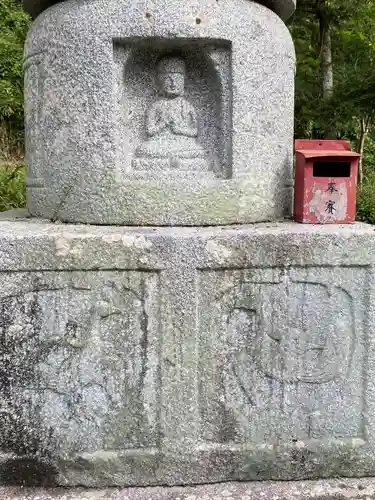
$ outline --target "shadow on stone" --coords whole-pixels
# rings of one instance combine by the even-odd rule
[[[30,458],[22,458],[8,460],[0,467],[0,484],[12,486],[41,486],[48,487],[57,485],[57,472],[55,468],[47,463]]]

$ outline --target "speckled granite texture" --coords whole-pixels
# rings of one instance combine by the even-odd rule
[[[233,483],[227,483],[212,485],[206,485],[194,487],[162,487],[144,488],[92,490],[74,489],[58,489],[0,488],[0,500],[311,500],[373,500],[375,496],[375,480],[370,478],[362,480],[341,479],[314,481]]]
[[[140,1],[116,0],[71,1],[56,3],[37,17],[30,29],[25,48],[25,87],[26,151],[28,170],[28,206],[33,215],[54,220],[99,224],[132,225],[217,225],[282,219],[291,213],[295,55],[290,33],[279,16],[265,6],[246,0],[167,0]],[[183,69],[164,72],[174,83],[170,90],[160,74],[160,59],[173,55],[181,58],[185,64]],[[294,3],[286,0],[272,3],[276,10],[291,12]]]
[[[296,5],[296,0],[256,0],[257,2],[266,6],[277,13],[283,20],[287,20],[293,13],[295,9]],[[23,5],[25,9],[31,16],[35,17],[47,8],[63,0],[23,0]],[[146,7],[149,3],[151,6],[151,2],[143,2]]]
[[[19,219],[2,214],[0,225],[0,314],[2,334],[0,376],[1,409],[0,444],[0,479],[4,484],[18,478],[33,477],[42,484],[83,485],[89,487],[194,484],[232,480],[287,479],[372,475],[375,471],[374,437],[375,433],[375,350],[371,337],[375,322],[374,270],[375,234],[372,226],[307,226],[289,223],[217,228],[126,228],[68,225]]]

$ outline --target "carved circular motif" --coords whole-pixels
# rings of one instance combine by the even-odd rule
[[[242,339],[242,356],[237,356],[233,363],[245,363],[248,371],[254,368],[268,378],[287,383],[325,384],[343,375],[350,366],[353,348],[354,330],[354,320],[351,297],[343,288],[317,283],[303,282],[288,280],[281,283],[258,283],[237,288],[233,291],[239,305],[234,305],[230,316],[231,330],[234,344],[238,338]]]

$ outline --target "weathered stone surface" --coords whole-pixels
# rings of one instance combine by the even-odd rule
[[[287,20],[293,13],[295,9],[296,5],[296,0],[256,0],[257,2],[266,6],[271,9],[279,15],[283,20]],[[49,7],[63,0],[23,0],[23,5],[25,9],[32,17],[36,17],[38,15],[44,10]]]
[[[349,500],[371,500],[375,498],[375,481],[372,477],[360,480],[350,479],[337,479],[314,481],[277,482],[227,483],[189,487],[156,487],[121,489],[89,490],[77,489],[58,489],[0,488],[0,499],[5,500],[152,500],[257,500],[261,499],[268,500]]]
[[[374,437],[375,433],[375,351],[371,336],[375,323],[374,269],[375,233],[372,226],[307,226],[289,223],[220,228],[120,228],[54,224],[4,215],[0,223],[0,396],[0,482],[26,481],[43,484],[82,485],[89,487],[171,484],[194,484],[232,480],[287,479],[372,475],[375,471]]]
[[[30,29],[25,49],[26,143],[28,171],[28,206],[33,215],[54,220],[100,224],[135,225],[216,225],[274,220],[290,215],[292,192],[292,154],[295,56],[290,34],[279,16],[264,6],[247,0],[205,0],[136,2],[111,0],[74,1],[56,3],[37,18]],[[178,56],[184,63],[183,72],[174,72],[177,91],[170,92],[160,83],[159,61],[170,56]],[[293,4],[285,0],[269,4],[288,11]]]

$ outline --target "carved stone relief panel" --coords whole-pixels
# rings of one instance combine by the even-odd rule
[[[195,177],[229,178],[231,174],[231,60],[230,43],[218,40],[175,40],[145,39],[131,42],[120,40],[114,41],[114,55],[117,72],[118,146],[119,154],[118,163],[126,166],[126,173],[136,175],[143,173],[150,175],[154,173]]]
[[[365,439],[365,402],[366,338],[364,328],[367,294],[366,268],[347,267],[257,269],[240,271],[209,271],[201,273],[200,336],[201,403],[202,431],[205,440],[214,442],[289,443],[301,441],[321,442],[331,439]]]
[[[4,274],[0,299],[0,352],[1,356],[9,360],[0,370],[0,392],[3,396],[0,406],[0,411],[9,421],[0,430],[1,450],[18,454],[31,453],[65,456],[77,453],[141,448],[157,446],[159,438],[158,397],[159,392],[157,332],[158,328],[158,274],[151,272],[83,272],[55,272]]]

